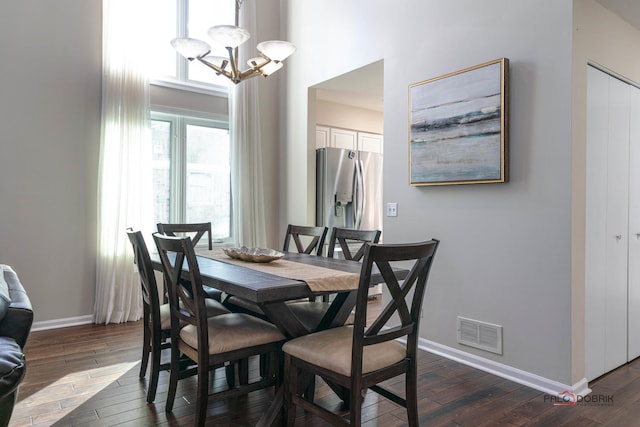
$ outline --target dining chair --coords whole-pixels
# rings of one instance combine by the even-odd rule
[[[147,395],[147,402],[152,403],[155,399],[160,371],[169,370],[170,363],[161,363],[161,355],[163,350],[170,348],[170,311],[169,304],[161,304],[157,283],[147,246],[141,232],[128,228],[126,232],[133,248],[134,256],[134,262],[137,266],[140,279],[143,301],[143,345],[139,377],[144,378],[149,367],[150,377]],[[222,304],[211,299],[207,304],[207,315],[212,316],[230,312]],[[233,382],[235,377],[231,374],[227,380]]]
[[[208,248],[210,251],[213,247],[212,228],[211,222],[207,222],[203,223],[158,223],[157,228],[158,232],[166,235],[186,237],[188,235],[191,237],[193,245],[196,246],[204,235],[207,234],[208,242]]]
[[[212,250],[213,246],[212,229],[211,222],[206,222],[204,223],[157,223],[157,232],[171,236],[183,237],[190,236],[195,247],[205,234],[207,235],[208,250]],[[218,289],[209,286],[205,286],[205,296],[219,301],[223,301],[223,293]]]
[[[348,260],[360,261],[363,257],[366,243],[378,243],[381,234],[381,230],[363,230],[347,228],[333,227],[328,244],[327,253],[328,259],[338,255],[336,247],[340,248],[341,257]],[[325,294],[320,298],[312,298],[307,302],[295,302],[293,308],[294,312],[300,317],[302,322],[311,329],[315,329],[328,309],[330,304],[329,302],[330,298],[329,294]],[[352,317],[346,323],[352,323]]]
[[[409,426],[418,427],[417,394],[417,344],[422,305],[428,276],[439,241],[433,240],[423,243],[386,245],[376,244],[366,244],[357,297],[354,325],[344,326],[314,333],[290,340],[283,347],[285,372],[284,381],[286,426],[294,426],[297,405],[335,426],[361,426],[361,408],[365,393],[369,389],[406,408]],[[297,380],[316,374],[348,393],[345,403],[349,403],[349,421],[311,401],[304,399],[300,390],[306,390],[306,384],[299,384]],[[374,265],[379,270],[392,297],[370,326],[366,326],[368,292]],[[405,388],[404,397],[389,389],[380,385],[382,381],[402,375],[404,374]],[[395,262],[413,262],[413,266],[405,279],[401,282],[394,274],[390,265]],[[402,338],[406,339],[406,343],[398,342]]]
[[[335,248],[339,246],[342,258],[349,260],[359,261],[363,258],[365,249],[365,243],[378,243],[380,238],[381,230],[363,230],[347,228],[333,227],[328,244],[327,257],[332,258],[338,255]],[[355,246],[357,248],[354,253]]]
[[[343,259],[359,261],[364,257],[365,243],[378,243],[381,235],[381,230],[363,230],[346,228],[334,227],[331,233],[328,245],[327,254],[328,259],[338,256],[338,251],[336,251],[336,247],[340,248],[339,254]],[[321,300],[325,302],[329,301],[329,295],[323,295]]]
[[[197,375],[196,415],[195,425],[204,425],[208,401],[218,401],[245,394],[255,390],[277,385],[280,380],[279,362],[282,342],[286,339],[273,324],[249,315],[240,313],[229,313],[207,318],[205,314],[205,299],[202,284],[202,279],[191,239],[163,235],[155,232],[153,236],[159,253],[165,277],[169,287],[169,296],[171,327],[171,356],[169,388],[166,403],[166,411],[171,413],[174,403],[178,380]],[[226,364],[240,362],[250,357],[269,354],[268,373],[253,382],[249,383],[247,364],[238,363],[240,380],[238,385],[219,391],[209,392],[209,371]],[[198,366],[194,368],[182,369],[180,361],[181,356],[186,356]],[[191,293],[187,290],[180,279],[186,266],[191,286]]]
[[[283,247],[283,251],[287,252],[289,249],[291,241],[293,241],[298,253],[303,253],[310,254],[314,251],[316,255],[322,255],[324,247],[324,243],[328,229],[327,227],[319,226],[304,226],[289,224],[285,236]],[[309,237],[308,241],[304,240]]]
[[[333,227],[330,237],[327,250],[327,257],[332,258],[338,255],[336,249],[337,245],[340,249],[341,257],[348,260],[360,261],[363,257],[366,243],[378,243],[381,234],[381,230],[363,230],[337,227]],[[295,302],[291,303],[290,307],[295,314],[300,318],[302,323],[310,330],[315,330],[329,308],[330,304],[330,294],[325,294],[320,298],[310,298],[309,301]],[[309,385],[305,393],[306,400],[313,401],[315,394],[315,381],[312,380]],[[353,313],[344,324],[352,324],[354,319]]]

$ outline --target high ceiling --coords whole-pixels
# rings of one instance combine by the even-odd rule
[[[602,5],[617,15],[637,28],[640,29],[640,1],[636,0],[596,0]]]
[[[383,61],[381,60],[326,81],[319,84],[315,85],[317,99],[377,111],[383,111]]]

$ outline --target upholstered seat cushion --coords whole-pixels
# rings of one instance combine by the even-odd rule
[[[207,311],[207,317],[218,316],[216,315],[232,313],[228,309],[218,301],[210,298],[205,298],[205,304]],[[167,304],[162,304],[160,307],[161,329],[166,330],[171,329],[170,316],[170,306],[167,302]]]
[[[22,380],[25,374],[26,368],[26,363],[22,350],[15,340],[8,337],[0,336],[0,361],[0,398],[7,396],[15,390]]]
[[[288,341],[283,347],[283,351],[295,357],[306,361],[317,366],[325,368],[343,375],[350,376],[351,372],[352,344],[353,326],[344,326],[307,335]],[[363,373],[371,372],[401,361],[406,358],[406,350],[404,345],[396,341],[390,341],[382,343],[364,347],[363,356]]]
[[[272,324],[252,316],[240,313],[229,313],[208,318],[208,325],[209,354],[215,354],[222,353],[248,347],[280,341],[284,340],[285,338],[276,327]],[[186,344],[196,349],[198,349],[196,327],[193,325],[188,325],[180,330],[180,336]]]

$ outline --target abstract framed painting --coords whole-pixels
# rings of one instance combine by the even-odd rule
[[[487,183],[503,183],[508,181],[508,72],[509,62],[506,57],[414,84],[409,86],[409,179],[412,186]]]

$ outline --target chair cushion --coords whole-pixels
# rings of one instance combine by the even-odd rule
[[[15,390],[24,377],[26,369],[26,362],[22,350],[13,338],[5,337],[0,337],[0,398],[10,394]]]
[[[231,313],[229,309],[222,305],[219,301],[209,298],[205,298],[205,304],[207,311],[207,317],[217,316],[218,315]],[[170,304],[162,304],[160,307],[161,329],[165,330],[169,330],[171,328],[170,317]]]
[[[285,338],[276,327],[272,324],[247,314],[239,313],[229,313],[208,318],[209,354],[217,354],[231,351],[243,348],[285,340]],[[198,348],[197,337],[197,328],[193,325],[188,325],[181,329],[180,334],[181,339],[188,345],[196,349]]]
[[[170,304],[166,303],[168,304],[162,304],[159,309],[160,313],[161,325],[161,329],[164,330],[168,330],[171,328],[170,317]]]
[[[352,344],[353,326],[344,326],[306,335],[289,341],[283,346],[283,351],[295,357],[306,361],[314,365],[325,368],[346,376],[351,376]],[[405,359],[406,355],[406,347],[396,340],[364,347],[363,352],[363,373],[368,373],[391,365]]]

